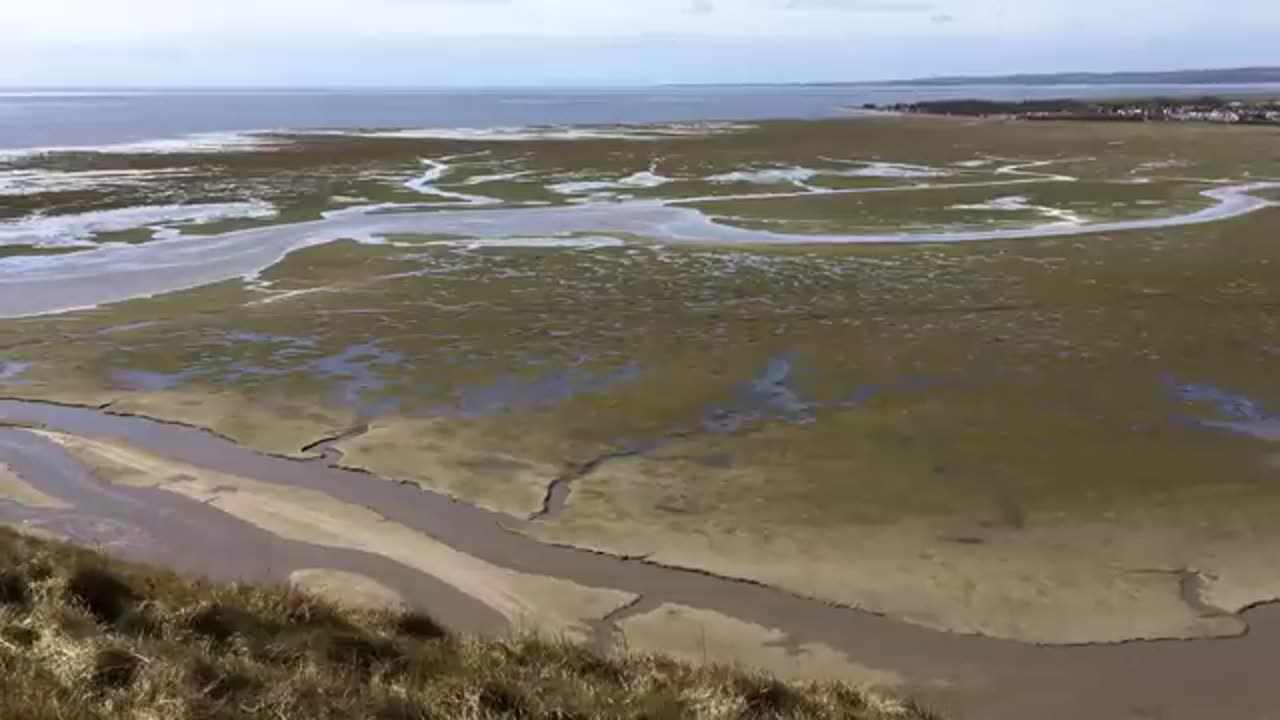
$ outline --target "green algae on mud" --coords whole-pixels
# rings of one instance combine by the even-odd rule
[[[26,245],[5,245],[0,247],[0,259],[18,257],[30,257],[59,255],[87,250],[87,247],[45,247]]]
[[[1148,178],[1180,184],[1211,179],[1276,176],[1275,130],[1270,128],[1161,127],[1158,132],[1122,124],[1046,124],[960,121],[934,117],[769,123],[741,132],[648,140],[496,141],[300,134],[280,137],[268,150],[237,150],[213,155],[56,153],[0,162],[0,170],[71,173],[126,172],[151,173],[126,184],[89,185],[74,191],[53,191],[4,197],[4,217],[19,218],[33,214],[64,215],[137,206],[257,200],[279,208],[278,218],[219,221],[183,228],[192,235],[310,219],[357,204],[412,203],[456,207],[459,194],[500,202],[562,204],[581,200],[601,191],[614,198],[691,199],[729,194],[794,191],[798,189],[839,190],[1030,179],[1033,173],[1000,174],[999,167],[1027,159],[1054,160],[1049,171],[1080,178],[1078,189],[1044,186],[1035,191],[1054,195],[1036,203],[1088,202],[1100,217],[1118,217],[1113,204],[1138,191],[1110,181]],[[428,191],[407,185],[436,168],[435,161],[446,165]],[[855,173],[887,162],[890,172],[864,177]],[[823,170],[801,181],[789,179],[789,170]],[[1149,205],[1133,217],[1160,213],[1159,206]],[[907,204],[933,202],[915,196]],[[1084,188],[1100,181],[1109,186]]]
[[[5,358],[30,367],[0,383],[3,395],[99,404],[204,426],[270,453],[293,454],[340,434],[344,462],[518,516],[541,516],[531,532],[540,538],[745,577],[943,628],[1051,642],[1229,634],[1241,627],[1223,617],[1274,594],[1280,571],[1258,556],[1276,546],[1267,518],[1279,502],[1273,445],[1222,424],[1267,421],[1280,405],[1271,370],[1280,348],[1272,275],[1276,209],[1246,217],[1198,227],[958,246],[731,248],[661,246],[661,238],[593,249],[447,246],[440,237],[392,237],[383,245],[344,241],[298,250],[257,277],[78,313],[0,323]],[[658,143],[503,144],[520,171],[598,173],[614,179],[645,170],[660,153],[662,174],[707,176],[752,167],[822,166],[834,146],[852,158],[945,167],[983,157],[1038,158],[1052,141],[1054,162],[1033,172],[1081,177],[1076,183],[1032,177],[1017,185],[708,202],[707,212],[898,226],[1005,213],[952,207],[1017,195],[1039,205],[1105,216],[1164,215],[1202,206],[1200,181],[1110,182],[1176,172],[1210,175],[1277,174],[1259,131],[997,124],[914,121],[767,125],[754,133]],[[449,157],[461,148],[441,141],[331,141],[322,144],[411,173],[414,154]],[[1202,621],[1175,596],[1169,576],[1140,574],[1150,568],[1216,573],[1222,616]],[[237,158],[246,174],[286,161],[308,169],[315,159],[274,154],[259,167]],[[975,167],[956,181],[994,181],[995,173]],[[845,548],[866,545],[877,552],[850,559]]]
[[[626,448],[646,455],[633,475],[609,472],[577,479],[561,519],[549,523],[545,537],[637,555],[654,551],[652,537],[702,537],[721,545],[752,527],[775,539],[748,547],[760,558],[790,558],[788,538],[840,537],[847,527],[886,527],[921,520],[964,545],[1001,531],[1015,538],[1028,524],[1118,523],[1136,510],[1195,507],[1209,535],[1231,534],[1242,508],[1268,513],[1276,501],[1263,443],[1174,422],[1203,410],[1176,402],[1166,377],[1221,383],[1267,407],[1280,407],[1267,371],[1266,348],[1280,344],[1267,312],[1266,264],[1240,269],[1240,257],[1269,258],[1266,215],[1203,229],[1154,236],[987,244],[975,248],[832,249],[771,253],[620,248],[588,251],[400,249],[339,243],[298,252],[262,277],[262,289],[233,284],[39,322],[40,342],[11,344],[11,355],[34,365],[6,394],[37,396],[75,375],[114,398],[138,394],[114,387],[142,372],[165,387],[148,414],[194,421],[272,452],[301,448],[329,433],[316,428],[280,439],[270,397],[330,409],[334,435],[380,404],[379,426],[414,428],[397,442],[394,434],[347,440],[354,463],[519,515],[537,512],[542,486],[577,464]],[[257,425],[229,427],[226,420],[188,415],[176,397],[233,391],[261,411]],[[157,324],[102,335],[77,333],[76,326],[127,325],[137,317]],[[760,380],[780,354],[792,367],[774,384]],[[865,598],[826,597],[867,606]]]

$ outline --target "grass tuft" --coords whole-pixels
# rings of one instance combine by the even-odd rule
[[[39,633],[31,628],[15,625],[0,628],[0,639],[20,648],[31,648],[40,638]]]
[[[426,709],[404,699],[393,698],[374,710],[372,716],[374,720],[438,720],[444,720],[442,716],[435,715]]]
[[[422,640],[433,640],[442,638],[447,635],[447,631],[435,621],[425,615],[414,612],[408,612],[397,618],[395,625],[396,633],[411,638]]]
[[[239,667],[237,663],[197,657],[192,663],[186,674],[189,686],[201,699],[216,703],[235,704],[236,699],[246,699],[260,692],[263,687],[262,681],[247,668]]]
[[[345,609],[284,588],[217,585],[142,566],[109,560],[89,551],[0,529],[0,720],[113,720],[120,718],[189,720],[366,719],[375,720],[665,720],[669,718],[825,720],[922,720],[933,717],[922,709],[841,685],[794,684],[726,667],[693,666],[655,655],[602,655],[589,647],[531,636],[487,638],[454,635],[423,614]]]
[[[736,679],[736,684],[745,704],[742,718],[760,719],[780,717],[794,717],[810,709],[809,704],[803,696],[794,689],[776,680],[748,677]]]
[[[117,647],[105,647],[99,650],[95,658],[92,678],[90,682],[93,686],[103,689],[124,689],[132,685],[142,664],[142,658],[135,654],[125,649]]]
[[[248,617],[242,612],[234,608],[229,608],[219,604],[212,604],[198,610],[187,619],[184,624],[192,633],[218,643],[227,643],[247,625]]]
[[[529,707],[531,702],[522,689],[503,679],[494,679],[487,683],[481,690],[478,700],[479,705],[483,713],[487,715],[516,719],[530,717]]]
[[[326,657],[329,662],[350,668],[362,674],[367,674],[375,670],[405,658],[393,642],[361,634],[348,632],[339,632],[328,636],[326,642]]]
[[[66,584],[65,595],[67,602],[82,607],[102,624],[111,624],[121,619],[134,605],[137,598],[131,588],[118,578],[104,570],[93,567],[82,567],[73,571]]]
[[[24,609],[30,606],[31,599],[31,587],[27,578],[13,571],[0,571],[0,605],[16,606]]]

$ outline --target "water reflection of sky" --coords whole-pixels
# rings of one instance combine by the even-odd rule
[[[1174,376],[1165,376],[1164,381],[1173,397],[1188,408],[1210,409],[1216,417],[1208,419],[1179,415],[1174,418],[1176,422],[1198,427],[1225,431],[1265,440],[1280,441],[1280,416],[1269,413],[1262,403],[1246,395],[1232,392],[1211,384],[1179,382]]]
[[[106,373],[111,385],[136,392],[171,390],[193,381],[232,385],[251,385],[257,380],[302,376],[329,386],[328,402],[371,418],[393,412],[416,416],[483,418],[510,412],[547,410],[583,396],[607,394],[637,381],[643,373],[640,363],[631,359],[618,364],[589,366],[586,355],[569,362],[525,358],[522,371],[503,372],[487,380],[457,388],[442,400],[429,384],[405,385],[406,367],[416,361],[375,341],[352,344],[336,354],[316,355],[316,342],[308,338],[231,330],[220,337],[227,343],[267,348],[264,361],[230,360],[222,352],[209,352],[192,365],[171,373],[115,366]],[[958,382],[912,375],[881,383],[863,383],[827,397],[815,397],[812,392],[814,370],[805,366],[797,352],[783,352],[769,358],[757,374],[732,387],[727,401],[695,416],[693,428],[723,436],[775,421],[800,426],[817,422],[821,411],[855,409],[885,394],[926,391],[956,386]],[[440,362],[455,365],[457,358],[441,357]],[[687,432],[689,426],[672,432]]]
[[[1209,384],[1197,383],[1179,383],[1173,378],[1168,378],[1174,395],[1182,403],[1196,405],[1206,405],[1212,407],[1222,420],[1239,420],[1244,421],[1265,419],[1266,414],[1261,404],[1245,395],[1233,393]]]
[[[11,361],[0,361],[0,382],[16,380],[27,371],[31,368],[31,363]]]
[[[577,366],[572,366],[550,370],[528,377],[511,374],[502,375],[491,382],[461,389],[455,395],[455,403],[451,406],[433,408],[433,414],[456,415],[467,417],[486,417],[510,411],[547,409],[565,403],[580,395],[602,394],[638,379],[641,373],[640,364],[630,360],[618,368],[596,372]]]
[[[229,343],[259,345],[273,348],[268,356],[270,366],[244,361],[224,362],[222,357],[203,356],[200,361],[179,371],[169,373],[128,368],[113,368],[107,372],[108,381],[117,388],[134,391],[156,391],[173,389],[194,380],[225,384],[236,384],[263,378],[277,378],[298,374],[332,382],[334,387],[329,400],[339,406],[355,410],[366,416],[373,416],[394,410],[401,401],[397,398],[380,397],[381,393],[390,387],[389,370],[404,364],[404,355],[381,348],[376,342],[354,344],[336,354],[307,358],[314,353],[315,342],[308,338],[237,331],[225,333],[222,339]]]
[[[882,395],[897,392],[914,392],[962,386],[959,382],[919,376],[905,376],[889,382],[856,385],[851,391],[826,399],[812,397],[805,389],[806,378],[814,372],[804,367],[797,353],[787,352],[771,357],[757,375],[736,388],[731,402],[713,408],[704,414],[700,424],[703,431],[719,434],[731,434],[765,422],[783,422],[795,425],[816,423],[819,412],[826,410],[855,409]]]
[[[631,360],[611,369],[593,370],[583,367],[584,357],[567,366],[550,368],[549,362],[526,363],[532,367],[549,367],[535,375],[503,374],[488,382],[459,389],[450,403],[430,405],[410,396],[403,386],[404,367],[412,360],[373,341],[351,345],[336,354],[315,356],[315,342],[309,338],[234,331],[220,337],[228,343],[268,347],[267,361],[228,360],[223,352],[207,352],[198,361],[178,371],[164,372],[113,366],[105,374],[115,388],[140,392],[170,390],[194,381],[222,384],[242,384],[265,378],[277,379],[300,374],[333,386],[327,401],[340,407],[353,409],[367,419],[398,410],[409,414],[484,417],[510,411],[546,409],[565,403],[580,395],[601,394],[636,380],[641,374],[640,364]],[[413,395],[426,394],[428,385],[413,389]]]

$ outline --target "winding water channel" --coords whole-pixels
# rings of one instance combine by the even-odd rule
[[[1146,718],[1271,718],[1280,701],[1272,664],[1280,654],[1280,606],[1261,607],[1246,613],[1251,632],[1238,639],[1143,642],[1104,646],[1044,647],[931,630],[852,609],[836,607],[751,583],[536,542],[517,533],[525,521],[481,510],[426,491],[333,466],[333,458],[305,461],[262,455],[198,429],[89,408],[0,400],[0,422],[32,426],[124,444],[184,463],[277,485],[320,491],[342,501],[364,507],[468,554],[507,569],[633,593],[640,600],[601,622],[596,640],[607,644],[608,624],[668,602],[713,611],[785,633],[790,649],[817,642],[837,648],[857,664],[903,676],[911,691],[955,718],[1011,719]],[[435,578],[376,555],[292,542],[259,530],[212,507],[155,489],[126,489],[105,485],[57,444],[18,428],[0,428],[0,459],[43,492],[69,503],[71,510],[35,510],[0,501],[0,519],[34,522],[88,543],[113,542],[133,555],[220,578],[279,581],[298,568],[328,568],[364,574],[396,590],[415,604],[461,630],[501,631],[505,621],[484,605]]]
[[[726,225],[685,204],[711,200],[782,198],[812,193],[729,196],[675,200],[597,202],[566,206],[417,211],[411,206],[356,207],[328,213],[324,219],[227,233],[208,237],[176,237],[137,245],[115,244],[66,255],[0,259],[0,318],[48,314],[182,290],[259,273],[275,264],[290,252],[340,239],[370,239],[393,234],[427,234],[492,239],[516,236],[552,237],[580,233],[628,234],[672,241],[747,245],[954,242],[1041,238],[1165,228],[1214,222],[1255,212],[1275,203],[1251,193],[1280,188],[1280,183],[1266,182],[1216,187],[1201,193],[1215,204],[1197,211],[1173,216],[1098,223],[1051,223],[1026,227],[970,231],[839,235],[804,235],[738,228]],[[1002,167],[1003,174],[1019,176],[1019,180],[956,184],[927,184],[904,188],[867,188],[831,191],[824,195],[934,190],[961,187],[985,187],[1040,182],[1070,181],[1075,178],[1019,170],[1035,163]]]
[[[594,625],[595,642],[606,647],[614,641],[617,622],[671,604],[711,611],[784,633],[789,651],[817,642],[837,649],[858,665],[905,678],[908,693],[929,701],[950,717],[990,720],[1132,718],[1249,720],[1275,716],[1280,700],[1272,663],[1280,654],[1280,606],[1262,606],[1245,614],[1251,631],[1241,638],[1054,647],[946,633],[728,578],[537,542],[519,533],[531,520],[493,513],[408,485],[341,468],[335,452],[308,462],[260,454],[200,429],[96,409],[0,399],[0,424],[27,425],[120,443],[186,464],[279,486],[315,491],[366,509],[478,559],[509,570],[629,593],[639,598]],[[1252,193],[1280,188],[1279,182],[1216,186],[1202,193],[1213,205],[1185,215],[1101,223],[1054,223],[1024,228],[907,234],[799,235],[729,227],[686,204],[734,197],[592,203],[565,206],[414,210],[413,206],[356,208],[330,213],[321,220],[199,237],[177,236],[140,245],[109,245],[71,254],[0,260],[0,318],[46,314],[182,290],[264,271],[292,251],[344,238],[363,240],[410,232],[484,239],[588,233],[637,235],[679,242],[786,244],[982,241],[1109,233],[1216,222],[1276,204]],[[108,544],[131,556],[218,578],[285,583],[295,570],[320,568],[366,575],[457,630],[503,632],[509,625],[499,612],[443,580],[381,555],[287,540],[206,504],[159,489],[109,486],[59,444],[16,427],[0,427],[0,460],[37,489],[69,505],[63,509],[31,509],[0,499],[0,520],[46,527],[85,544]],[[893,192],[1075,180],[1030,171],[1042,162],[1001,167],[1010,181],[831,191],[837,193]],[[572,476],[553,486],[544,514],[562,507]],[[738,198],[778,198],[788,194],[766,193]],[[1184,600],[1198,610],[1193,586]]]

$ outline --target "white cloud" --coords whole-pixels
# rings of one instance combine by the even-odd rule
[[[482,36],[598,38],[658,34],[752,37],[962,35],[1080,32],[1082,38],[1123,36],[1146,37],[1179,32],[1218,32],[1275,30],[1280,37],[1280,3],[1273,0],[1042,0],[604,0],[217,0],[43,0],[34,2],[11,1],[1,14],[7,41],[44,47],[83,44],[118,46],[196,36],[270,38],[282,39],[323,36],[457,37]]]
[[[1274,38],[1280,37],[1280,0],[0,0],[0,24],[6,35],[0,46],[0,85],[44,85],[481,84],[645,84],[655,82],[763,82],[868,80],[942,74],[994,74],[1074,70],[1165,69],[1277,63]]]

